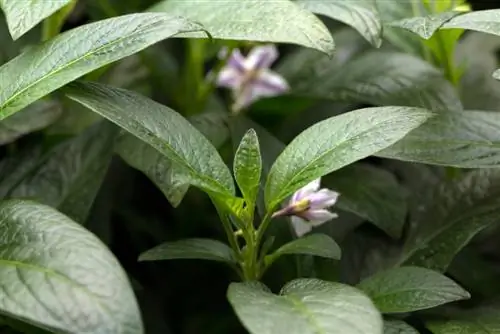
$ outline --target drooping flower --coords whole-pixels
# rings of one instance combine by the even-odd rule
[[[334,205],[338,199],[339,193],[326,188],[320,189],[320,177],[305,186],[294,193],[286,207],[274,213],[272,217],[283,216],[291,216],[291,223],[296,233],[299,237],[311,231],[313,227],[318,226],[330,220],[338,217],[338,215],[326,209]]]
[[[278,56],[277,48],[273,45],[266,45],[253,48],[245,58],[238,49],[234,49],[229,57],[226,65],[221,70],[218,75],[216,82],[218,86],[232,89],[234,101],[233,110],[236,112],[248,106],[255,101],[263,97],[269,97],[279,95],[289,90],[289,86],[285,79],[271,70],[269,68]],[[227,50],[223,49],[219,55],[220,57],[224,57]]]

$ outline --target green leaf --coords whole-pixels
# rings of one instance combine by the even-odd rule
[[[145,142],[128,133],[121,136],[118,140],[116,147],[117,152],[123,160],[133,167],[143,172],[164,194],[172,206],[176,207],[181,203],[190,185],[186,184],[181,171],[177,170],[172,161],[153,147]],[[219,112],[209,112],[195,115],[189,119],[193,126],[197,128],[216,148],[222,145],[228,136],[228,130],[225,122],[227,118],[228,114]]]
[[[4,314],[58,333],[77,332],[143,334],[140,312],[134,294],[127,277],[119,263],[99,239],[66,216],[47,206],[28,201],[10,200],[0,203],[0,218],[2,234],[2,258],[0,262],[0,282],[3,288],[0,292],[3,301],[0,310]]]
[[[494,9],[490,10],[485,10],[475,11],[463,14],[455,17],[446,22],[442,25],[440,29],[453,29],[458,28],[477,31],[496,35],[500,35],[500,9]]]
[[[425,122],[432,114],[424,109],[401,107],[378,107],[361,109],[327,119],[312,126],[305,130],[290,143],[276,160],[269,173],[266,185],[265,200],[268,209],[272,209],[293,192],[315,179],[356,161],[371,155],[393,144],[404,136],[410,131]]]
[[[69,97],[118,125],[150,145],[178,165],[180,171],[185,177],[185,182],[198,187],[208,192],[219,194],[224,197],[231,197],[234,193],[234,183],[229,170],[213,145],[193,126],[179,114],[169,108],[133,92],[96,83],[81,83],[71,83],[68,90]]]
[[[431,38],[432,36],[441,26],[454,17],[461,14],[461,12],[450,11],[452,12],[446,12],[424,16],[419,16],[407,18],[401,20],[395,21],[388,23],[389,26],[397,27],[405,29],[414,33],[427,40]]]
[[[4,198],[8,195],[9,191],[19,184],[32,171],[36,169],[43,154],[43,146],[40,144],[35,144],[15,151],[15,153],[2,159],[0,163],[0,199]]]
[[[357,287],[363,291],[369,296],[377,307],[382,313],[403,313],[416,311],[430,308],[447,303],[470,298],[470,294],[453,281],[445,276],[429,269],[414,267],[401,267],[381,272],[362,281]]]
[[[434,334],[496,334],[500,332],[500,308],[497,304],[490,306],[482,306],[460,312],[454,316],[444,320],[435,320],[426,322],[426,327]]]
[[[348,0],[296,0],[295,2],[300,6],[314,13],[323,15],[351,26],[355,29],[369,42],[376,47],[380,47],[382,43],[382,24],[375,6],[375,1],[371,0],[356,1]]]
[[[432,200],[431,205],[424,210],[419,211],[418,215],[413,218],[412,228],[409,233],[400,262],[410,265],[416,265],[444,272],[452,261],[454,256],[479,232],[490,225],[497,223],[500,204],[500,169],[481,169],[466,173],[460,178],[436,187],[433,193],[429,195]]]
[[[323,183],[341,194],[336,206],[346,211],[352,212],[365,219],[373,223],[393,238],[398,239],[401,235],[404,225],[408,208],[404,190],[399,184],[394,175],[382,169],[365,164],[354,164],[345,167],[335,172],[330,176],[324,179]]]
[[[188,22],[183,19],[160,13],[144,13],[142,14],[132,14],[108,19],[85,25],[66,32],[48,41],[28,50],[4,65],[0,69],[0,77],[5,78],[15,79],[14,85],[11,80],[0,80],[0,120],[7,117],[47,94],[84,75],[103,66],[142,50],[150,45],[184,31],[200,30],[199,26]]]
[[[385,320],[384,323],[384,334],[419,334],[419,332],[415,329],[406,323],[406,322],[398,320]]]
[[[262,169],[262,161],[258,138],[254,129],[249,129],[243,137],[236,151],[234,159],[234,175],[237,183],[241,191],[249,209],[253,212],[258,194]]]
[[[22,136],[45,128],[57,120],[61,115],[62,110],[59,104],[52,100],[41,100],[36,103],[29,106],[11,117],[0,122],[0,145],[12,142]]]
[[[355,58],[339,68],[335,66],[331,71],[327,65],[318,75],[306,78],[298,87],[294,87],[293,93],[302,96],[307,96],[338,101],[355,102],[362,102],[377,105],[390,105],[422,107],[432,110],[461,110],[462,106],[454,87],[444,77],[442,72],[423,60],[415,56],[398,52],[374,50]]]
[[[84,223],[107,171],[113,152],[113,144],[118,128],[109,122],[105,121],[90,128],[81,135],[60,144],[39,159],[36,165],[13,187],[8,191],[8,197],[17,198],[29,198],[53,207],[80,223]]]
[[[284,245],[270,255],[266,256],[266,261],[273,262],[282,255],[293,254],[303,254],[339,260],[341,256],[341,250],[337,243],[330,237],[324,234],[311,234],[294,240]]]
[[[228,298],[238,316],[247,330],[253,334],[306,334],[329,333],[358,334],[382,334],[382,318],[368,297],[355,288],[346,285],[314,279],[296,279],[286,284],[281,290],[280,295],[274,295],[264,286],[258,282],[244,283],[232,283],[228,290]]]
[[[171,242],[167,242],[160,245],[141,254],[138,261],[152,261],[178,259],[200,259],[224,262],[232,264],[236,264],[237,262],[234,256],[233,250],[225,244],[217,240],[194,238],[196,239],[187,239]]]
[[[165,0],[152,7],[151,11],[167,13],[184,17],[192,21],[201,23],[214,39],[236,40],[295,44],[317,49],[326,53],[331,54],[334,48],[334,42],[328,30],[318,18],[308,11],[301,8],[290,0],[237,0],[220,2],[188,0]],[[207,36],[201,33],[183,33],[176,37],[199,38],[206,38]]]
[[[25,0],[21,1],[17,0],[0,0],[0,6],[4,13],[5,14],[8,26],[13,39],[16,40],[43,20],[71,2],[73,0],[52,0],[48,1],[30,0]]]
[[[463,168],[484,168],[500,166],[500,139],[498,135],[500,128],[500,116],[499,112],[476,111],[446,112],[442,111],[418,128],[412,131],[400,141],[376,154],[381,157],[414,162]]]

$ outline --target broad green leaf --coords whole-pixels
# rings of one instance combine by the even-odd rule
[[[406,323],[406,322],[398,320],[385,320],[384,323],[384,334],[419,334],[419,332],[415,329]]]
[[[255,130],[249,129],[241,140],[234,157],[234,175],[237,183],[249,208],[253,211],[256,203],[260,183],[262,168],[262,160],[260,150],[259,141]]]
[[[81,82],[71,84],[68,88],[67,93],[69,97],[113,122],[150,145],[177,164],[187,183],[194,185],[206,191],[218,194],[224,197],[231,197],[234,193],[234,183],[229,170],[213,145],[193,126],[179,114],[169,108],[133,92],[96,83],[85,83]]]
[[[14,141],[20,137],[29,133],[40,130],[48,126],[57,120],[61,115],[61,106],[56,102],[52,100],[40,100],[24,109],[18,113],[7,119],[0,121],[0,145],[2,145]]]
[[[143,172],[164,194],[172,206],[177,207],[181,202],[188,189],[189,186],[182,177],[170,159],[145,142],[130,134],[123,134],[117,141],[116,149],[121,158],[131,166]],[[209,112],[195,115],[189,119],[193,126],[199,130],[217,149],[228,138],[228,130],[225,122],[228,114],[219,112]]]
[[[443,320],[432,320],[426,322],[426,327],[434,334],[496,334],[500,332],[500,308],[497,304],[490,306],[482,306],[459,312],[454,316]]]
[[[355,102],[362,102],[377,105],[390,105],[422,107],[432,110],[461,110],[462,106],[454,87],[444,77],[442,72],[423,60],[413,55],[391,51],[382,51],[376,50],[360,55],[339,68],[335,67],[334,71],[325,66],[318,74],[304,79],[301,84],[293,89],[294,94],[338,101]]]
[[[0,292],[3,301],[0,307],[2,313],[14,318],[28,322],[57,333],[109,333],[142,334],[143,330],[140,312],[127,276],[116,259],[99,239],[66,216],[47,206],[29,201],[10,200],[0,203],[0,218],[2,233],[2,248],[0,266],[0,282],[3,287]]]
[[[432,203],[413,218],[412,228],[409,233],[400,262],[429,268],[444,272],[452,261],[454,256],[479,232],[490,225],[497,223],[500,204],[500,169],[481,169],[466,173],[460,178],[434,188],[434,193],[430,194]]]
[[[376,107],[361,109],[327,119],[312,126],[305,130],[289,144],[276,160],[269,173],[265,191],[265,200],[268,209],[272,209],[293,192],[313,180],[375,153],[395,143],[413,129],[419,126],[433,114],[423,109],[403,107]]]
[[[492,111],[473,111],[449,112],[442,111],[418,128],[412,131],[400,141],[376,154],[381,157],[421,163],[466,168],[484,168],[500,166],[500,138],[498,134],[500,130],[500,113]]]
[[[404,190],[392,174],[382,169],[365,164],[355,164],[345,167],[335,172],[322,181],[327,187],[340,193],[341,195],[336,206],[344,210],[354,213],[367,220],[373,223],[393,238],[398,239],[401,235],[404,225],[408,208]]]
[[[200,259],[224,262],[233,264],[237,264],[232,248],[221,242],[216,240],[195,238],[197,239],[187,239],[171,242],[167,242],[160,245],[141,254],[138,261],[151,261],[177,259]]]
[[[323,281],[315,279],[296,279],[286,284],[282,289],[279,295],[272,294],[266,287],[257,282],[247,283],[232,283],[228,290],[228,298],[240,320],[248,331],[252,334],[315,334],[319,333],[366,334],[383,334],[382,318],[369,298],[353,287],[337,283]]]
[[[355,29],[369,42],[376,47],[380,47],[382,43],[382,24],[373,0],[363,0],[359,1],[345,0],[296,0],[295,2],[300,6],[314,13],[326,16],[349,25]]]
[[[466,13],[462,15],[457,16],[449,20],[442,25],[440,29],[453,29],[458,28],[477,31],[496,35],[500,35],[500,9],[494,9],[490,10],[483,10]]]
[[[449,12],[445,12],[431,15],[423,16],[419,16],[407,18],[400,20],[387,23],[389,26],[402,28],[412,32],[416,34],[425,39],[429,39],[441,26],[454,17],[461,14],[460,12],[453,11]]]
[[[0,78],[15,78],[15,80],[0,80],[0,120],[5,118],[40,98],[91,71],[142,50],[150,45],[184,31],[200,30],[199,26],[183,19],[166,14],[156,13],[143,13],[126,15],[108,19],[81,26],[66,32],[50,40],[28,50],[4,65],[0,69]]]
[[[311,234],[292,241],[282,246],[273,253],[266,257],[266,262],[273,262],[282,255],[293,254],[302,254],[316,256],[333,259],[340,259],[341,255],[341,250],[337,243],[330,237],[324,234]]]
[[[381,272],[362,281],[357,287],[363,291],[370,297],[381,313],[403,313],[426,309],[454,301],[471,298],[469,293],[461,288],[457,283],[443,275],[434,271],[428,269],[416,267],[401,267]]]
[[[326,53],[331,54],[334,48],[334,42],[328,30],[320,20],[313,14],[289,0],[236,0],[219,2],[209,1],[183,0],[164,0],[151,8],[150,11],[167,13],[184,17],[194,22],[199,22],[210,34],[214,39],[236,40],[295,44],[317,49]],[[204,33],[185,33],[177,36],[191,38],[207,38]]]
[[[51,15],[71,2],[73,0],[52,0],[48,1],[32,0],[0,0],[0,6],[4,13],[5,14],[9,29],[13,39],[16,40],[43,20]]]
[[[75,137],[56,146],[39,159],[36,165],[20,180],[9,191],[7,196],[14,198],[29,198],[57,209],[79,223],[84,223],[92,204],[104,178],[113,153],[113,144],[118,128],[109,122],[105,121],[90,128],[79,136]]]

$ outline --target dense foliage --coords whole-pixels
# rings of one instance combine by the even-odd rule
[[[0,333],[139,333],[364,334],[481,334],[500,333],[500,92],[498,54],[500,47],[500,10],[452,0],[0,0],[0,280]]]

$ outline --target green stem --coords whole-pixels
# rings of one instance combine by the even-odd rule
[[[198,113],[203,107],[200,103],[199,96],[203,81],[204,71],[203,65],[204,63],[204,57],[205,41],[197,39],[189,39],[186,41],[187,49],[187,62],[185,70],[184,101],[186,115],[192,115]]]
[[[228,239],[228,241],[231,247],[234,251],[238,260],[241,260],[241,250],[237,242],[236,237],[232,228],[231,223],[228,218],[226,214],[222,212],[219,216],[220,216],[224,230]]]

